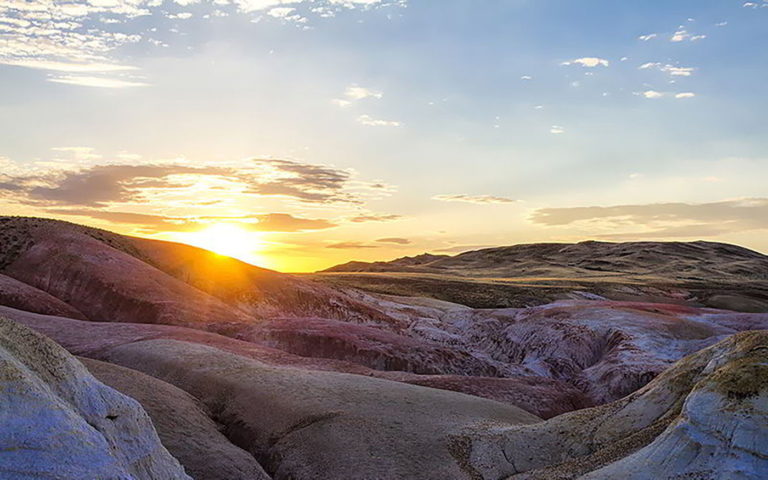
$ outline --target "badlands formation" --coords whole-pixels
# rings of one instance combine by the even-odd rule
[[[296,276],[266,270],[185,245],[134,238],[59,221],[0,216],[0,406],[0,478],[12,480],[49,479],[268,479],[293,480],[486,479],[768,479],[768,257],[736,246],[712,243],[541,244],[482,250],[452,257],[427,255],[374,264],[351,263],[316,275]]]

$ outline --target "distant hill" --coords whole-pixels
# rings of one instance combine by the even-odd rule
[[[768,280],[768,256],[739,246],[722,243],[701,241],[689,242],[638,242],[616,243],[587,241],[573,244],[553,243],[527,244],[483,249],[464,253],[454,256],[425,254],[412,257],[404,257],[388,262],[352,262],[330,268],[324,272],[398,272],[448,274],[476,277],[527,277],[576,278],[617,275],[626,276],[656,276],[666,278],[697,280]]]
[[[425,254],[383,262],[349,262],[312,275],[315,280],[339,287],[352,287],[380,294],[429,297],[479,308],[527,307],[569,298],[626,300],[631,301],[671,303],[729,309],[739,311],[768,312],[768,256],[739,246],[713,242],[638,242],[616,243],[588,241],[574,244],[556,243],[526,244],[469,251],[455,256]]]

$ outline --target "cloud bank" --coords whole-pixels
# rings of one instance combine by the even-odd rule
[[[533,223],[546,226],[563,226],[576,224],[582,222],[599,222],[612,229],[625,231],[602,235],[608,238],[653,238],[718,236],[722,234],[764,229],[768,229],[768,198],[752,198],[699,204],[681,203],[669,203],[605,206],[553,208],[538,209],[530,218]],[[627,232],[626,229],[645,229],[637,232]]]

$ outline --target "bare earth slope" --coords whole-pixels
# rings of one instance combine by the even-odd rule
[[[515,407],[466,395],[361,376],[328,372],[310,372],[284,367],[272,367],[259,362],[209,347],[169,340],[150,340],[112,348],[106,356],[108,361],[139,370],[173,384],[201,400],[227,428],[230,438],[254,455],[276,480],[291,479],[298,480],[324,478],[356,480],[380,479],[461,479],[467,478],[451,453],[447,437],[453,431],[479,425],[514,425],[537,422],[538,418]]]
[[[196,325],[201,327],[246,321],[246,316],[213,297],[163,273],[147,263],[94,236],[86,228],[51,221],[21,218],[0,220],[0,231],[19,231],[24,233],[25,246],[10,256],[8,243],[3,245],[5,265],[4,274],[53,296],[75,308],[89,319],[97,321],[135,321],[150,323]],[[123,239],[113,234],[104,234],[114,236],[118,241]]]
[[[0,269],[0,273],[57,298],[91,320],[187,325],[205,329],[228,330],[264,317],[273,315],[292,316],[312,314],[344,319],[349,321],[386,323],[391,320],[383,313],[351,299],[333,289],[291,276],[263,269],[200,249],[184,245],[131,238],[100,230],[54,220],[19,217],[0,217]],[[0,282],[0,297],[9,290]]]
[[[48,293],[28,285],[20,281],[2,274],[0,274],[0,305],[5,305],[11,307],[38,313],[63,316],[78,319],[85,319],[85,316],[73,307]]]
[[[1,314],[38,331],[50,337],[76,355],[101,359],[114,347],[150,339],[171,339],[215,347],[221,350],[276,366],[288,366],[311,370],[334,371],[381,378],[465,393],[517,406],[542,418],[546,418],[593,404],[584,393],[562,381],[534,376],[516,376],[504,378],[493,378],[456,375],[418,375],[407,372],[374,370],[352,362],[313,357],[302,357],[263,345],[229,338],[215,334],[182,327],[140,324],[85,322],[65,318],[35,314],[0,306]]]

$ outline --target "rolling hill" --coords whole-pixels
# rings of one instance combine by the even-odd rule
[[[766,467],[765,355],[768,325],[768,313],[760,313],[765,256],[738,247],[700,242],[674,243],[543,245],[484,250],[452,257],[427,255],[381,264],[343,267],[378,271],[334,272],[306,276],[282,274],[181,244],[136,238],[55,220],[0,216],[0,355],[4,365],[0,404],[13,407],[13,415],[0,416],[0,475],[22,479],[4,465],[33,472],[61,471],[57,478],[157,478],[310,480],[315,479],[546,479],[757,478]],[[38,435],[22,436],[25,424],[56,426]],[[522,266],[541,277],[506,277]],[[729,297],[732,309],[709,308],[719,297]],[[24,391],[36,398],[33,410],[22,409]],[[54,440],[60,435],[75,435],[67,446]],[[21,455],[23,444],[35,446],[35,455]],[[59,465],[57,458],[71,454],[74,463]],[[473,308],[484,301],[502,308]]]

